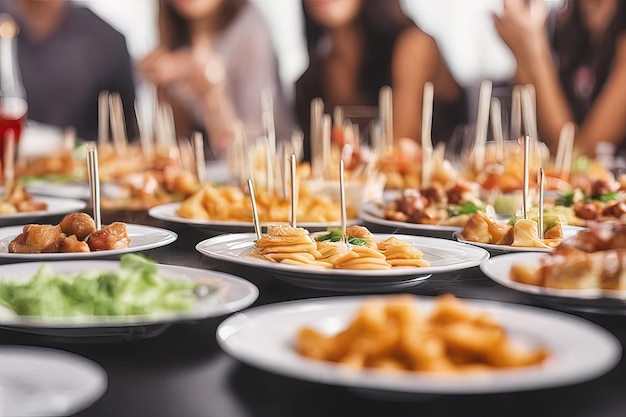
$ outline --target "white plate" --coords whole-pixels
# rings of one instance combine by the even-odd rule
[[[177,212],[181,203],[178,202],[174,203],[170,203],[153,207],[148,212],[150,216],[157,219],[175,223],[184,224],[199,228],[230,233],[234,233],[254,231],[254,225],[252,221],[247,222],[241,221],[208,220],[200,219],[191,219],[178,216]],[[325,230],[329,227],[341,227],[341,222],[298,222],[298,226],[313,231],[320,231]],[[347,224],[359,224],[358,220],[349,219]],[[280,224],[273,221],[273,223],[260,223],[264,229],[268,224]]]
[[[405,222],[389,220],[384,218],[383,209],[370,202],[362,204],[358,217],[366,223],[397,229],[401,229],[419,232],[420,235],[428,236],[449,238],[453,232],[460,231],[464,228],[463,227],[457,226],[437,225],[427,224],[421,224]]]
[[[551,355],[544,364],[520,369],[495,371],[491,373],[448,375],[435,375],[415,372],[355,371],[336,364],[306,358],[297,353],[293,347],[298,330],[305,325],[327,334],[334,334],[346,326],[366,297],[332,297],[275,304],[250,309],[232,316],[221,323],[217,330],[217,340],[224,351],[238,360],[268,371],[299,379],[354,388],[398,393],[467,394],[521,391],[573,384],[598,377],[615,366],[621,355],[621,344],[611,333],[585,320],[571,315],[538,308],[490,301],[466,300],[470,308],[488,312],[505,327],[510,337],[517,342],[547,348]],[[427,297],[415,297],[421,312],[431,307],[434,299]]]
[[[0,226],[4,226],[27,222],[48,216],[61,215],[79,211],[86,207],[86,202],[84,201],[66,198],[44,197],[33,196],[35,202],[42,202],[47,204],[47,209],[36,211],[1,214],[0,215]]]
[[[90,200],[90,191],[88,182],[67,182],[49,181],[42,179],[28,181],[25,185],[27,192],[34,195],[47,196],[64,196],[70,198],[86,200]],[[101,186],[101,193],[102,197],[108,197],[112,198],[124,195],[117,185],[109,183],[103,183]]]
[[[149,226],[132,224],[126,223],[127,230],[130,241],[130,245],[126,248],[102,251],[67,253],[37,253],[33,254],[23,253],[8,253],[8,247],[9,243],[22,232],[24,225],[0,228],[0,259],[23,260],[50,260],[73,259],[85,259],[103,257],[117,256],[126,253],[143,251],[167,245],[175,241],[178,237],[176,233],[168,230]]]
[[[423,258],[431,263],[429,267],[402,267],[384,270],[362,270],[334,269],[312,266],[298,266],[272,262],[252,255],[256,235],[251,233],[221,235],[202,241],[195,247],[198,251],[207,256],[215,259],[262,269],[270,272],[277,277],[297,285],[311,288],[347,291],[395,290],[416,285],[426,279],[432,274],[447,272],[474,267],[490,257],[489,253],[483,249],[444,239],[405,235],[392,235],[409,243],[423,252]],[[377,241],[381,241],[390,236],[385,234],[373,234]]]
[[[251,283],[241,278],[228,274],[209,270],[170,265],[159,264],[158,268],[168,279],[189,279],[218,288],[217,292],[204,298],[199,297],[190,310],[185,312],[158,313],[146,315],[112,316],[51,317],[46,318],[26,316],[19,316],[5,308],[0,309],[0,326],[5,327],[63,329],[74,329],[137,326],[158,324],[215,317],[234,312],[246,307],[253,303],[258,296],[258,288]],[[49,263],[56,272],[69,275],[82,270],[111,270],[119,267],[119,261],[96,260],[94,261],[66,261]],[[0,279],[27,279],[36,273],[43,262],[33,262],[3,265],[0,266]]]
[[[513,281],[510,277],[510,272],[512,264],[521,264],[531,267],[538,266],[542,257],[550,255],[540,253],[528,254],[501,254],[481,264],[480,268],[486,276],[503,286],[522,292],[538,296],[548,303],[573,310],[596,313],[626,315],[626,291],[595,289],[561,289],[536,286]]]
[[[510,245],[505,245],[489,244],[471,241],[460,238],[461,231],[453,232],[453,236],[457,241],[477,246],[495,252],[550,252],[555,248],[526,247],[514,247]],[[583,227],[566,225],[563,225],[562,228],[564,240],[574,236],[579,232],[584,229]]]
[[[107,387],[107,376],[105,371],[97,364],[82,357],[59,350],[36,347],[12,346],[0,346],[0,416],[65,416],[72,415],[88,407],[103,395]]]

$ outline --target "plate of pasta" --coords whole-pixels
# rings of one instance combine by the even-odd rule
[[[612,334],[599,326],[576,316],[535,307],[475,299],[455,299],[448,294],[436,298],[397,294],[370,296],[341,296],[285,302],[257,307],[230,316],[217,328],[217,341],[224,351],[238,360],[269,372],[318,383],[342,386],[361,391],[385,394],[479,394],[522,391],[569,385],[597,378],[612,369],[621,358],[621,344]],[[426,355],[420,335],[427,330],[429,335],[427,340],[451,348],[435,350]],[[486,356],[463,355],[465,349],[481,350]],[[332,359],[326,357],[329,348],[333,352]],[[394,320],[400,315],[406,320]],[[453,331],[462,327],[464,332]]]
[[[147,211],[151,217],[160,220],[173,223],[184,224],[201,229],[218,232],[235,233],[242,233],[254,230],[254,225],[252,221],[236,220],[223,220],[182,217],[178,213],[181,206],[179,202],[160,205],[152,208]],[[332,220],[328,221],[308,221],[298,222],[301,226],[311,230],[324,230],[329,227],[336,227],[340,226],[340,220]],[[265,228],[271,223],[265,222],[261,222],[261,227]],[[348,220],[352,223],[359,222],[356,220]],[[285,224],[289,222],[285,220]]]
[[[358,229],[355,235],[345,244],[326,237],[336,232],[321,232],[310,235],[305,229],[291,230],[289,226],[276,225],[268,228],[268,233],[257,241],[255,233],[227,234],[207,239],[197,244],[196,249],[205,256],[230,263],[263,269],[278,278],[302,287],[339,291],[390,291],[416,286],[434,274],[448,272],[477,266],[489,258],[489,251],[449,240],[421,236],[372,234],[363,227],[354,225],[347,229]]]

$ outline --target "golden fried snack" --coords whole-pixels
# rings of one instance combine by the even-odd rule
[[[126,248],[130,245],[130,240],[125,223],[119,222],[114,222],[106,226],[105,226],[91,234],[87,239],[87,243],[91,251],[97,251],[119,249]]]
[[[62,220],[59,225],[63,233],[68,236],[75,235],[77,240],[84,241],[88,236],[96,231],[95,221],[86,213],[79,212],[77,213],[72,213],[65,216]]]
[[[299,353],[313,359],[340,363],[357,369],[366,368],[443,373],[460,372],[492,371],[496,369],[536,365],[542,363],[549,355],[545,349],[518,346],[508,337],[505,329],[486,313],[471,311],[463,302],[452,295],[448,294],[437,298],[430,315],[423,314],[417,307],[412,296],[402,295],[373,298],[363,304],[346,328],[334,335],[325,335],[310,327],[302,327],[296,337],[295,348]]]

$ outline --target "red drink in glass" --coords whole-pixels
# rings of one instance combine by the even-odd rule
[[[16,97],[0,97],[0,162],[3,162],[3,157],[5,145],[5,139],[9,131],[12,130],[14,134],[16,149],[21,133],[21,132],[26,120],[27,108],[27,103],[24,99]]]

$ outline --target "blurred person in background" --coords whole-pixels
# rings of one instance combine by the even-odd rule
[[[28,119],[64,128],[74,127],[79,138],[87,140],[96,140],[98,136],[98,97],[101,91],[118,92],[121,96],[126,118],[127,135],[131,140],[138,134],[134,113],[135,87],[132,64],[124,36],[87,8],[77,6],[68,0],[1,0],[0,13],[6,13],[12,16],[20,28],[17,51],[20,70],[28,104]]]
[[[277,137],[284,138],[291,135],[292,117],[281,90],[277,60],[266,22],[258,10],[246,0],[159,0],[159,16],[160,46],[141,61],[139,66],[141,74],[157,88],[158,97],[171,104],[177,134],[187,136],[193,131],[203,131],[208,138],[208,159],[222,159],[233,138],[236,122],[242,121],[248,140],[253,140],[264,134],[262,97],[267,91],[272,98]]]
[[[579,153],[593,157],[600,142],[611,144],[623,153],[626,149],[626,4],[623,0],[568,0],[565,7],[555,13],[554,27],[550,28],[552,20],[543,0],[504,0],[502,15],[494,15],[494,21],[497,31],[514,55],[517,63],[517,68],[513,82],[517,84],[533,84],[536,90],[537,115],[540,138],[555,151],[561,129],[566,122],[573,122],[577,125],[574,144]]]
[[[398,0],[302,0],[309,64],[305,71],[296,82],[295,93],[297,118],[307,138],[310,130],[310,105],[312,98],[321,97],[327,113],[337,106],[378,106],[379,92],[382,87],[391,85],[393,97],[393,125],[395,138],[407,137],[419,142],[421,135],[421,119],[424,83],[430,80],[434,86],[434,100],[432,136],[434,142],[447,141],[458,123],[466,123],[466,106],[464,93],[451,74],[434,39],[418,27],[403,11]],[[306,143],[305,151],[309,152],[310,144]]]

